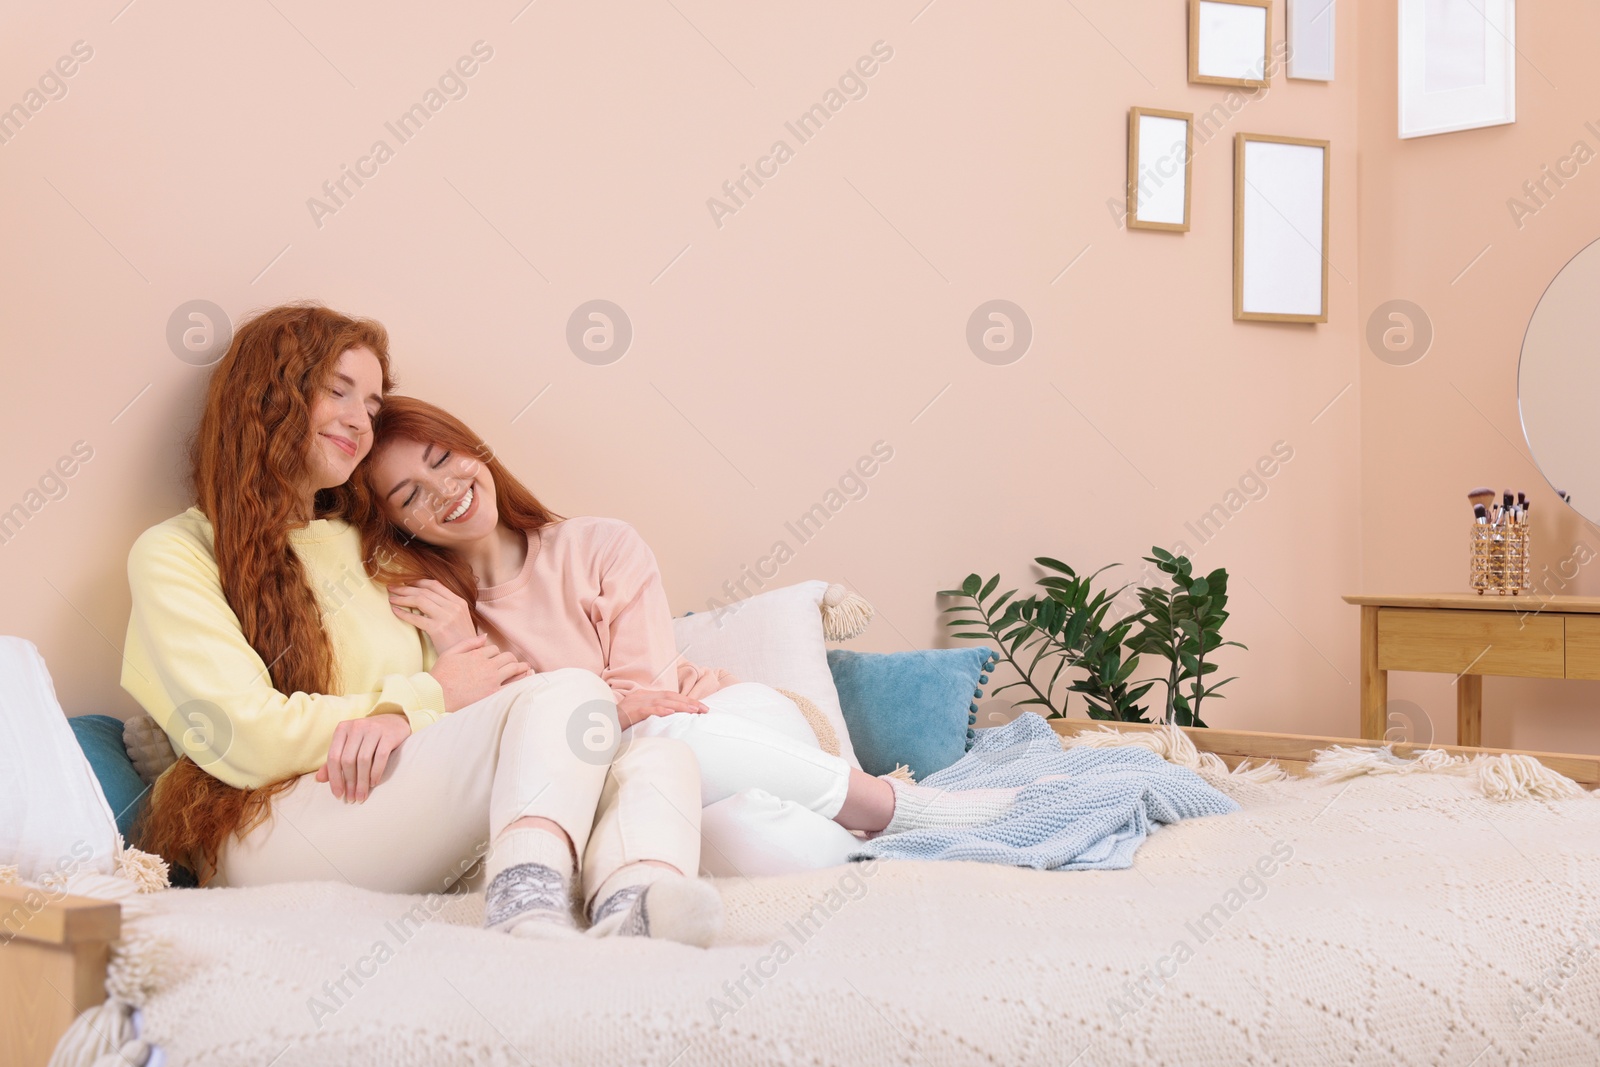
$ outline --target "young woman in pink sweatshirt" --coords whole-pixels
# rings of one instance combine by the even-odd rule
[[[706,806],[754,788],[795,803],[854,831],[879,832],[976,824],[993,818],[1011,805],[1014,790],[945,792],[871,775],[781,729],[799,714],[791,701],[773,689],[684,661],[676,651],[665,592],[652,552],[629,523],[607,518],[556,518],[506,470],[479,436],[443,409],[413,398],[391,395],[375,423],[373,452],[358,478],[364,498],[353,513],[368,556],[389,586],[394,612],[446,648],[481,633],[540,672],[580,666],[600,676],[617,693],[616,725],[627,736],[671,737],[685,741],[698,757]],[[568,735],[605,743],[603,723],[574,724]]]

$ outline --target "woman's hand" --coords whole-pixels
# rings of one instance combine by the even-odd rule
[[[626,729],[647,717],[669,715],[677,713],[703,714],[709,710],[705,704],[671,691],[635,689],[628,692],[618,700],[619,728]]]
[[[383,777],[390,755],[411,735],[411,727],[405,715],[398,713],[382,713],[362,718],[343,721],[336,727],[326,761],[316,773],[316,781],[329,783],[335,797],[358,803],[364,802]]]
[[[444,651],[429,672],[440,683],[447,712],[453,712],[492,694],[506,684],[527,675],[531,668],[510,652],[502,652],[483,635],[476,635]]]
[[[391,608],[397,616],[427,634],[437,650],[450,648],[476,635],[468,603],[442,583],[432,579],[419,579],[416,584],[395,586],[389,590]]]

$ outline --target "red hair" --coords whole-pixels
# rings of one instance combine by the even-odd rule
[[[381,491],[371,481],[377,455],[387,445],[401,439],[438,446],[477,459],[489,473],[495,492],[500,524],[529,533],[561,520],[505,468],[484,440],[459,419],[435,405],[410,397],[397,395],[388,397],[375,421],[373,449],[352,480],[346,517],[359,529],[370,576],[387,584],[404,584],[431,577],[445,585],[470,605],[474,624],[482,628],[483,622],[477,611],[477,581],[468,564],[450,550],[429,544],[390,522],[383,512]]]
[[[288,537],[303,521],[303,488],[310,471],[310,408],[316,391],[329,381],[343,352],[362,346],[378,357],[385,394],[391,387],[386,329],[375,321],[352,318],[311,303],[270,308],[242,324],[210,379],[203,414],[191,447],[191,479],[196,502],[214,529],[213,551],[224,596],[238,618],[243,635],[267,666],[272,685],[282,693],[336,693],[337,666],[318,602]],[[271,799],[296,779],[245,789],[229,786],[184,756],[156,782],[139,834],[140,846],[188,868],[205,882],[215,870],[219,849],[229,834],[242,835],[267,817]],[[349,493],[342,487],[317,493],[314,510],[318,517],[339,514],[348,506]]]

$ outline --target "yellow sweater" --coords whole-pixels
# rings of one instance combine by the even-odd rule
[[[342,520],[314,520],[290,536],[315,592],[330,639],[342,695],[282,693],[273,688],[264,659],[247,642],[221,588],[211,524],[195,507],[142,533],[130,552],[128,567],[132,604],[121,684],[165,730],[177,750],[229,785],[253,788],[320,768],[339,722],[385,712],[404,712],[414,732],[437,721],[445,712],[441,687],[427,671],[436,655],[422,633],[393,615],[385,589],[365,576],[358,533]]]

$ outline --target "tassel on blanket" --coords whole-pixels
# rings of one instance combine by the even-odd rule
[[[839,584],[831,584],[824,594],[820,607],[825,638],[832,641],[845,641],[860,635],[866,629],[874,614],[874,609],[864,598]]]
[[[1086,731],[1070,737],[1062,736],[1062,748],[1133,746],[1148,748],[1167,762],[1193,770],[1233,776],[1253,782],[1275,782],[1288,776],[1274,761],[1252,766],[1244,761],[1230,771],[1225,762],[1215,754],[1199,751],[1187,733],[1172,724],[1164,724],[1152,730],[1133,732],[1120,731],[1106,725],[1095,731]]]
[[[1430,773],[1473,778],[1484,795],[1494,800],[1533,799],[1559,799],[1583,795],[1583,789],[1572,780],[1552,770],[1533,757],[1515,754],[1467,756],[1450,754],[1440,749],[1427,749],[1412,758],[1399,757],[1389,748],[1357,748],[1335,746],[1317,753],[1307,769],[1308,775],[1338,781],[1365,775]]]
[[[908,783],[915,784],[915,779],[912,771],[908,765],[901,764],[897,764],[894,770],[880,777],[887,778],[895,778]]]

